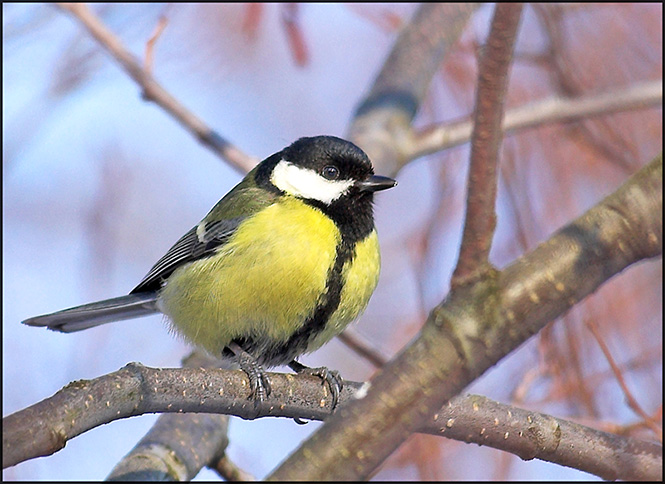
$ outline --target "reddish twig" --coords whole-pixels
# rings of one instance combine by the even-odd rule
[[[153,62],[154,54],[154,48],[157,41],[165,29],[167,24],[168,24],[168,20],[165,14],[162,14],[159,19],[154,31],[146,43],[145,54],[144,68],[146,72],[150,75],[152,75]]]
[[[387,362],[387,358],[381,355],[379,351],[373,348],[360,337],[356,332],[348,328],[342,333],[338,337],[343,343],[357,354],[378,368],[382,367]]]
[[[497,188],[497,163],[502,134],[501,128],[505,93],[508,82],[508,75],[523,4],[513,3],[500,3],[496,6],[490,32],[480,64],[476,99],[474,128],[472,136],[471,156],[468,181],[467,210],[459,259],[451,281],[452,288],[466,281],[488,264],[489,253],[496,223],[495,204]]]
[[[597,327],[593,321],[587,320],[585,323],[587,327],[592,333],[612,370],[613,373],[624,394],[629,407],[638,415],[642,418],[648,427],[657,435],[658,439],[662,442],[662,430],[658,425],[641,407],[629,389],[624,378],[621,370],[615,361],[607,345],[604,341]]]
[[[306,42],[299,21],[299,16],[301,5],[297,3],[288,3],[281,6],[281,17],[292,54],[296,64],[301,67],[306,65],[309,61],[309,54]]]

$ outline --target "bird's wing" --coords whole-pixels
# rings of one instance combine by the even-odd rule
[[[163,281],[167,278],[179,267],[184,264],[213,255],[220,246],[224,245],[235,232],[243,220],[264,207],[274,202],[274,197],[268,196],[254,186],[245,189],[233,190],[218,203],[201,223],[190,230],[173,245],[162,258],[160,258],[138,285],[130,294],[160,289]],[[225,213],[228,218],[216,219],[217,213]]]

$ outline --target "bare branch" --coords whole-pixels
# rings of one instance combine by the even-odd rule
[[[145,99],[156,103],[168,112],[196,137],[202,143],[242,173],[249,171],[258,161],[244,153],[206,125],[203,121],[186,108],[157,82],[142,66],[140,61],[124,47],[120,41],[85,4],[71,3],[58,3],[59,7],[68,12],[82,24],[99,43],[105,49],[114,57],[141,88]]]
[[[471,155],[467,188],[467,201],[463,235],[458,261],[450,283],[453,288],[483,274],[489,263],[488,259],[496,223],[495,203],[496,199],[498,154],[502,138],[501,123],[502,125],[504,98],[508,83],[508,76],[523,5],[519,3],[498,3],[496,7],[489,36],[480,62],[471,148]]]
[[[113,481],[137,480],[136,476],[140,476],[140,480],[155,481],[191,481],[203,467],[216,461],[228,444],[227,432],[229,416],[210,413],[163,413],[149,431],[137,444],[113,469],[106,480]]]
[[[378,172],[395,175],[400,167],[402,145],[410,132],[410,124],[424,97],[432,78],[437,71],[444,57],[459,38],[477,6],[473,4],[423,3],[400,34],[367,96],[358,108],[348,132],[351,140],[366,151]]]
[[[559,122],[567,122],[626,111],[662,106],[662,80],[634,84],[628,87],[602,93],[570,98],[554,97],[507,110],[502,125],[504,136],[528,129]],[[437,126],[431,126],[414,133],[412,141],[406,144],[408,148],[404,155],[405,163],[419,157],[466,143],[470,140],[473,127],[471,119]]]
[[[608,480],[660,480],[662,475],[662,446],[655,443],[622,437],[548,415],[503,404],[479,395],[465,395],[453,398],[434,417],[438,427],[438,434],[457,440],[491,447],[512,453],[525,460],[538,459],[581,470]],[[420,432],[431,433],[434,426],[428,424]]]
[[[107,480],[125,481],[137,476],[150,481],[163,480],[191,481],[204,466],[214,465],[224,453],[229,443],[228,434],[229,416],[221,414],[187,413],[163,413],[157,420],[148,432],[127,455],[122,458],[113,469]],[[199,351],[194,351],[183,360],[183,366],[187,368],[204,369],[218,369],[224,363]],[[174,395],[171,403],[177,402],[178,396]]]
[[[272,392],[268,400],[259,404],[250,398],[250,387],[245,373],[239,370],[195,368],[154,369],[135,363],[131,363],[116,372],[91,380],[81,380],[70,384],[51,397],[27,408],[3,418],[3,468],[34,457],[49,455],[63,448],[68,440],[97,426],[119,419],[149,413],[182,413],[186,412],[228,414],[236,415],[246,419],[253,419],[262,416],[280,416],[294,418],[322,420],[331,413],[332,398],[327,386],[321,384],[321,379],[316,376],[270,373]],[[358,385],[346,381],[339,399],[348,399]],[[154,440],[149,434],[147,440]]]
[[[233,462],[232,462],[225,453],[214,465],[214,470],[226,481],[236,482],[255,481],[258,479],[240,468]]]
[[[241,480],[252,480],[250,476],[235,467],[222,456],[228,442],[226,436],[227,417],[220,413],[232,413],[247,416],[247,408],[256,416],[288,416],[321,420],[329,416],[329,396],[318,378],[307,375],[271,374],[274,392],[269,401],[256,406],[246,399],[248,386],[241,372],[217,369],[158,369],[131,364],[116,372],[88,381],[79,381],[64,388],[52,397],[3,419],[3,466],[9,466],[38,455],[47,455],[63,448],[67,440],[94,427],[123,418],[153,412],[164,412],[156,424],[129,455],[120,462],[108,477],[113,480],[126,480],[133,476],[189,480],[205,465],[215,464],[219,471]],[[454,398],[421,426],[419,431],[507,451],[526,459],[536,458],[577,468],[610,479],[652,479],[662,471],[662,446],[655,444],[605,433],[564,420],[498,403],[478,395],[465,395]],[[346,382],[340,404],[356,399],[362,383]],[[312,401],[293,397],[305,387]],[[110,400],[96,398],[111,393]],[[587,442],[594,442],[594,448],[589,450]],[[175,434],[182,438],[174,440],[170,437]]]

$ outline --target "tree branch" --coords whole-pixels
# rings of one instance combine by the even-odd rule
[[[502,128],[504,136],[528,129],[559,122],[568,122],[625,111],[662,106],[662,80],[639,83],[624,88],[572,98],[552,97],[507,110],[503,119]],[[405,147],[403,164],[420,157],[463,144],[470,140],[473,128],[473,120],[462,121],[427,127],[413,133],[413,138]]]
[[[258,161],[244,153],[209,127],[199,118],[185,107],[158,83],[135,56],[127,50],[121,42],[100,20],[85,4],[71,3],[57,3],[59,7],[68,12],[83,25],[98,42],[105,49],[115,58],[130,76],[141,88],[144,99],[155,102],[169,113],[199,140],[203,144],[243,174],[249,171]]]
[[[525,460],[538,459],[581,470],[608,480],[662,480],[662,446],[658,444],[619,436],[545,414],[531,411],[500,403],[479,395],[456,396],[434,417],[439,429],[435,435],[442,435],[457,440],[491,447],[512,453]],[[433,426],[427,425],[421,432],[432,433]]]
[[[119,481],[136,480],[138,476],[142,480],[155,481],[160,480],[191,481],[203,467],[214,465],[222,459],[229,442],[228,435],[229,416],[224,414],[186,413],[163,413],[148,432],[127,455],[122,458],[106,479]],[[199,351],[194,351],[182,361],[184,367],[204,370],[220,368],[223,363]],[[177,403],[179,396],[174,394],[172,403]],[[232,464],[225,460],[226,467]]]
[[[238,482],[241,481],[256,481],[257,478],[240,468],[229,459],[227,455],[224,455],[214,463],[213,469],[226,481]]]
[[[137,444],[113,469],[106,480],[113,481],[190,481],[206,466],[215,462],[222,455],[228,444],[227,432],[229,420],[228,415],[208,413],[163,413],[149,431]]]
[[[443,59],[457,41],[476,8],[477,4],[423,3],[409,23],[401,32],[367,96],[358,107],[347,136],[365,151],[373,161],[378,172],[395,175],[400,167],[402,144],[410,132],[410,123],[424,98],[432,78],[438,70]]]
[[[227,416],[218,413],[229,413],[244,417],[273,416],[308,418],[322,420],[329,416],[330,397],[320,379],[308,375],[270,374],[273,390],[270,400],[257,406],[246,399],[248,385],[243,372],[217,369],[155,369],[133,363],[118,371],[89,381],[79,381],[67,386],[48,399],[3,419],[3,466],[7,467],[34,457],[48,455],[62,449],[68,440],[90,429],[122,418],[156,412],[164,412],[158,422],[130,453],[114,469],[107,479],[127,480],[135,477],[189,480],[203,467],[218,460],[228,442],[225,436]],[[602,432],[547,415],[520,409],[499,403],[478,395],[464,395],[453,399],[422,425],[419,431],[512,452],[524,459],[536,458],[573,467],[610,479],[652,479],[662,471],[662,446]],[[357,398],[361,383],[346,382],[340,400],[340,405]],[[588,449],[588,441],[598,443],[602,451]],[[96,398],[100,395],[111,396],[108,400]],[[174,431],[181,439],[171,439]],[[304,389],[307,398],[299,396]]]
[[[488,39],[480,62],[479,69],[474,120],[474,127],[471,140],[471,152],[467,191],[467,199],[465,220],[459,258],[451,280],[452,287],[469,282],[473,278],[481,277],[489,267],[489,254],[496,224],[495,206],[498,180],[497,174],[498,156],[502,138],[501,128],[505,93],[507,88],[509,71],[523,5],[519,3],[497,3]]]
[[[154,369],[135,363],[130,363],[118,371],[90,380],[82,380],[69,384],[50,398],[3,418],[3,467],[7,467],[31,458],[49,455],[63,448],[68,440],[100,425],[122,418],[157,412],[231,414],[247,419],[269,416],[323,420],[331,411],[331,396],[327,386],[321,385],[321,379],[316,376],[270,373],[272,391],[269,400],[257,405],[250,397],[250,387],[245,373],[239,370],[231,370],[196,368]],[[358,385],[346,381],[340,399],[348,399]]]
[[[337,338],[355,353],[370,363],[377,368],[383,366],[387,360],[378,350],[372,347],[353,330],[353,328],[347,327],[344,332],[340,334]]]

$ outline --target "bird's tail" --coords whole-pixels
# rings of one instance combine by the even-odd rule
[[[34,317],[24,320],[23,325],[47,327],[49,329],[67,333],[79,331],[111,322],[134,318],[159,312],[156,305],[157,299],[157,292],[142,292],[105,300],[83,305],[49,314]]]

